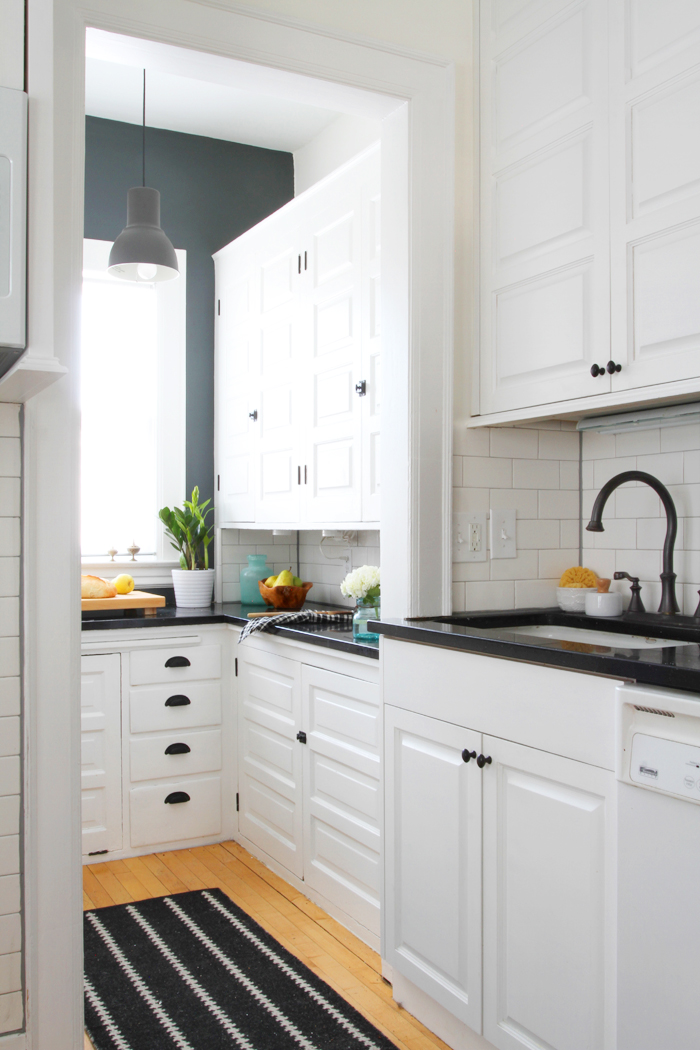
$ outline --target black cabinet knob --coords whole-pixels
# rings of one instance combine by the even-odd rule
[[[307,735],[305,731],[299,731],[296,736],[296,738],[300,743],[306,744],[307,740]]]
[[[619,373],[622,366],[618,363],[617,365],[614,361],[610,360],[607,364],[606,368],[607,372],[611,375],[615,373]]]
[[[168,658],[165,662],[165,667],[168,668],[187,667],[191,666],[190,660],[184,656],[179,655]]]
[[[185,742],[175,742],[166,747],[164,754],[168,755],[185,754],[191,752],[191,748]]]
[[[258,413],[256,409],[253,411],[248,413],[249,418],[253,421],[257,421],[258,417]]]
[[[190,801],[190,795],[183,791],[175,791],[167,795],[164,801],[165,804],[178,804]]]
[[[477,757],[476,751],[469,751],[468,749],[464,749],[461,754],[464,762],[467,763],[472,759]]]
[[[180,694],[170,696],[166,700],[164,706],[173,707],[190,705],[191,701],[187,696]]]
[[[487,764],[491,764],[492,760],[491,756],[485,756],[481,753],[476,760],[479,768],[483,768]]]
[[[367,385],[366,380],[362,380],[355,384],[355,390],[357,394],[361,397],[366,395],[367,391]]]
[[[597,364],[593,364],[590,369],[590,373],[594,378],[605,374],[605,366],[598,366]]]

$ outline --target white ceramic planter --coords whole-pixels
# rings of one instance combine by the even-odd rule
[[[177,607],[203,608],[211,605],[215,571],[214,569],[191,570],[173,569],[172,574],[176,603]]]

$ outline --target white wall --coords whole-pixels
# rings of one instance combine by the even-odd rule
[[[381,129],[379,121],[343,114],[329,124],[303,147],[293,153],[294,162],[295,197],[307,189],[380,139]]]
[[[22,90],[24,86],[24,0],[0,0],[0,86]]]

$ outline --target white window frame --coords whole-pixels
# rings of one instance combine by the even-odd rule
[[[186,465],[186,250],[176,249],[180,276],[174,280],[155,283],[157,310],[157,507],[180,505],[185,497]],[[139,565],[151,575],[157,565],[175,566],[179,564],[163,527],[158,528],[156,556],[139,555],[137,563],[132,563],[126,554],[118,556],[117,563],[132,565],[132,575],[144,575],[134,568]],[[113,242],[85,238],[83,244],[83,277],[98,273],[102,279],[107,271],[109,255]],[[113,571],[117,562],[99,561],[93,557],[82,559],[82,566]],[[119,281],[106,275],[108,280]]]

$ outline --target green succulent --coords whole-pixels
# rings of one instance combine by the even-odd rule
[[[208,507],[210,500],[199,503],[199,489],[195,485],[190,501],[184,500],[182,508],[164,508],[159,511],[159,517],[164,525],[172,547],[179,552],[181,568],[186,570],[209,569],[208,547],[213,538],[213,525],[208,525],[205,518],[214,511],[212,507]]]

